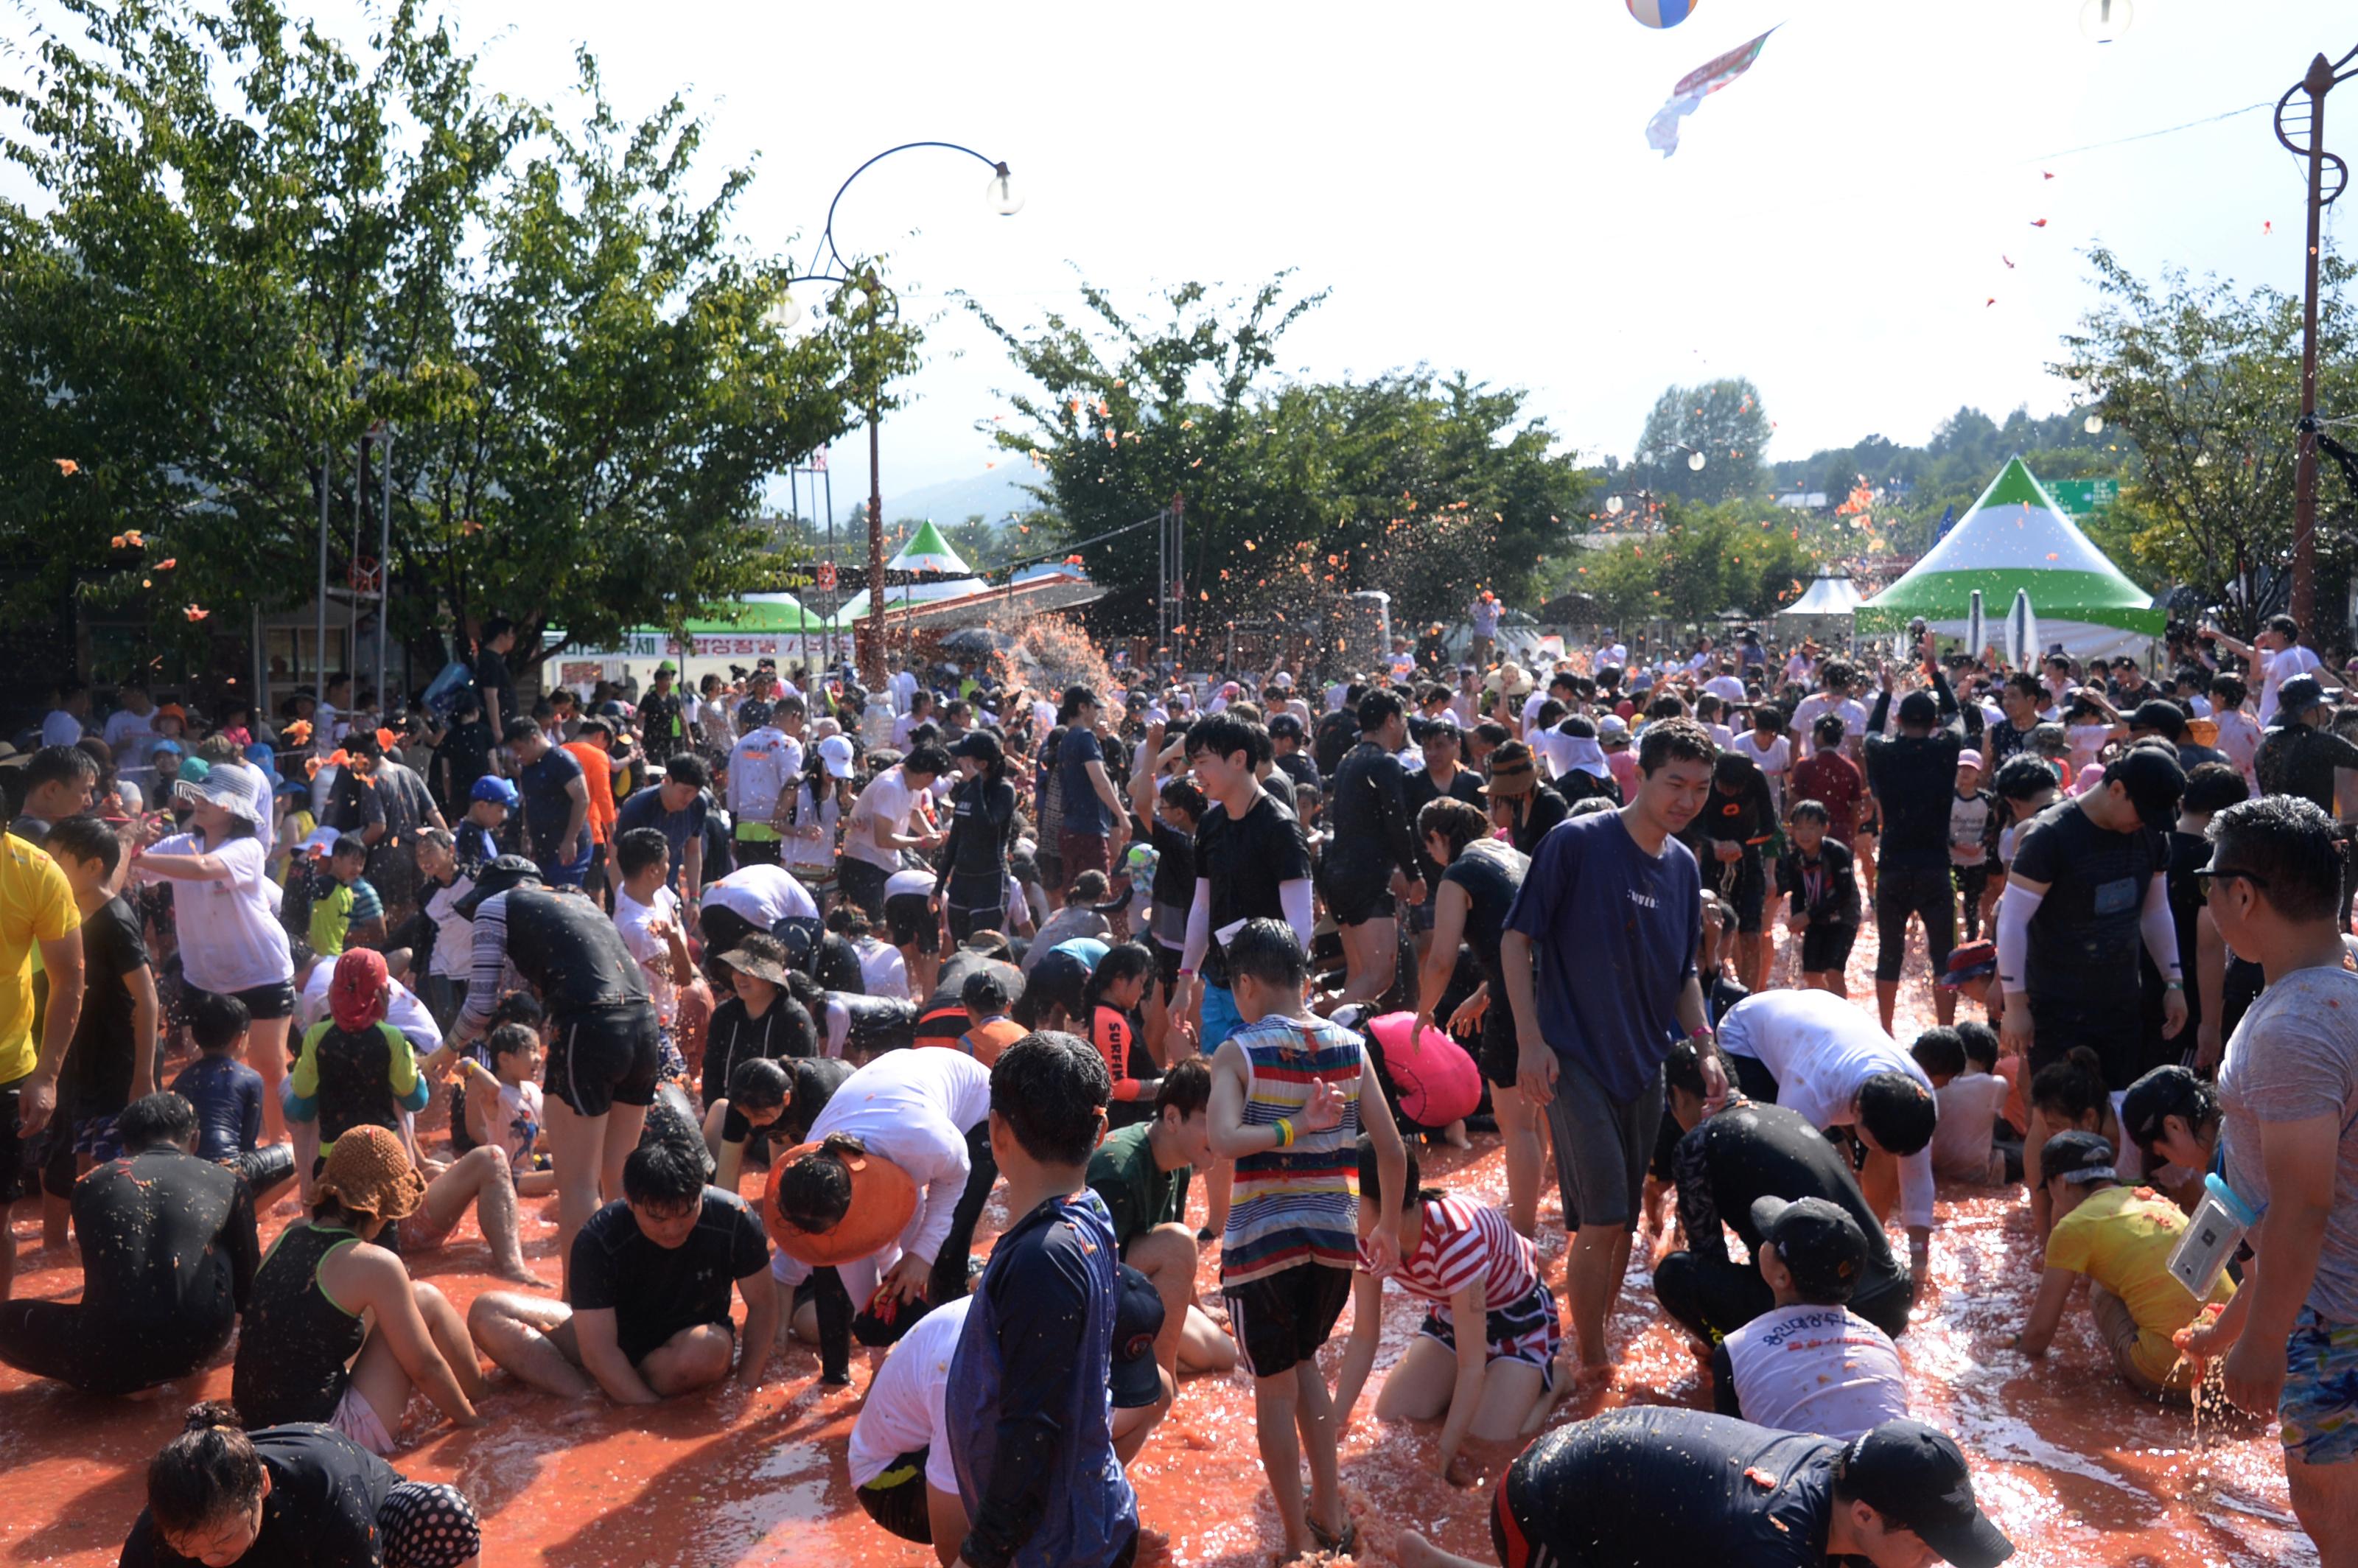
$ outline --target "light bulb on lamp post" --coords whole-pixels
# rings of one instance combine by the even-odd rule
[[[2129,29],[2134,20],[2134,0],[2086,0],[2080,13],[2080,25],[2084,36],[2097,43],[2109,43],[2116,40]]]
[[[2100,413],[2091,411],[2082,421],[2082,427],[2085,432],[2092,435],[2100,434],[2104,430],[2105,422]]]
[[[782,333],[792,330],[801,320],[804,311],[790,293],[782,293],[763,312],[763,319],[765,326],[775,331]]]
[[[1024,196],[1012,185],[1011,174],[1007,164],[1001,161],[995,166],[995,173],[986,189],[986,201],[993,212],[1003,217],[1015,215],[1023,206]]]
[[[1706,465],[1706,457],[1701,450],[1691,452],[1687,465],[1691,470],[1701,471]]]

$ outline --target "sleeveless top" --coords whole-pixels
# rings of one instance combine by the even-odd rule
[[[331,1255],[360,1241],[350,1229],[308,1222],[289,1226],[274,1245],[256,1273],[243,1317],[233,1380],[233,1401],[251,1430],[297,1422],[329,1422],[349,1382],[348,1364],[362,1347],[367,1330],[362,1316],[337,1304],[318,1282],[318,1269]]]
[[[1356,1265],[1357,1141],[1361,1130],[1357,1105],[1365,1059],[1359,1035],[1327,1020],[1271,1015],[1230,1035],[1249,1061],[1244,1125],[1263,1128],[1290,1118],[1298,1130],[1293,1146],[1241,1156],[1236,1160],[1232,1206],[1222,1248],[1221,1278],[1224,1289],[1311,1261],[1347,1271]],[[1314,1081],[1333,1083],[1344,1098],[1338,1125],[1323,1131],[1301,1131],[1301,1119]]]
[[[1501,945],[1506,918],[1515,902],[1530,865],[1529,857],[1501,839],[1480,839],[1467,845],[1443,872],[1443,880],[1461,886],[1469,903],[1464,924],[1464,940],[1478,964],[1487,984],[1489,1003],[1483,1019],[1483,1044],[1495,1049],[1512,1050],[1517,1043],[1511,1006],[1503,1005],[1507,1000]]]

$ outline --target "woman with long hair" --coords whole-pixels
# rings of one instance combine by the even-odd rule
[[[981,729],[964,735],[949,749],[963,775],[951,795],[952,818],[934,892],[946,905],[952,942],[963,944],[975,929],[1001,929],[1005,924],[1008,872],[1019,820],[1016,790],[1007,777],[1007,758],[997,736]]]

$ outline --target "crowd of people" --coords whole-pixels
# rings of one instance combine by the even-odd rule
[[[1049,690],[913,656],[880,688],[796,666],[525,696],[506,622],[415,701],[332,678],[271,712],[62,684],[36,744],[0,756],[0,1196],[38,1198],[43,1246],[80,1249],[80,1301],[11,1300],[17,1238],[0,1240],[0,1362],[103,1396],[132,1394],[232,1357],[233,1389],[154,1458],[125,1563],[319,1560],[464,1568],[484,1550],[471,1500],[387,1463],[432,1422],[479,1424],[492,1387],[636,1405],[772,1377],[782,1344],[813,1344],[825,1384],[869,1375],[845,1464],[877,1526],[971,1568],[1164,1562],[1124,1473],[1190,1376],[1249,1379],[1283,1562],[1357,1551],[1338,1451],[1371,1380],[1378,1420],[1435,1423],[1437,1469],[1455,1486],[1498,1475],[1492,1537],[1500,1565],[1708,1562],[1992,1565],[2010,1554],[1953,1440],[1916,1420],[1898,1351],[1937,1244],[1936,1181],[2021,1193],[2046,1268],[2017,1345],[2046,1355],[2081,1286],[2112,1375],[2142,1398],[2185,1403],[2216,1358],[2233,1403],[2280,1420],[2292,1505],[2329,1563],[2358,1563],[2358,971],[2349,932],[2358,731],[2291,622],[2175,644],[2156,671],[2133,655],[2006,669],[1993,652],[1733,643],[1637,658],[1611,634],[1536,668],[1492,660],[1498,611],[1486,597],[1471,664],[1402,640],[1377,669],[1147,674]],[[1566,1393],[1613,1376],[1612,1311],[1642,1222],[1681,1234],[1652,1272],[1661,1315],[1691,1335],[1714,1409],[1642,1408],[1553,1422]],[[409,1270],[471,1216],[504,1288],[460,1308]],[[1424,1183],[1423,1156],[1495,1138],[1505,1154],[1503,1207]],[[1938,1019],[1904,1044],[1893,1034],[1899,983],[1920,950]],[[1378,1378],[1386,1282],[1422,1306],[1422,1328]],[[1568,1246],[1560,1280],[1534,1244],[1552,1173]],[[557,1278],[525,1255],[540,1199],[554,1200]],[[1873,1007],[1848,995],[1853,943],[1874,921]],[[1404,1563],[1463,1563],[1404,1530]]]

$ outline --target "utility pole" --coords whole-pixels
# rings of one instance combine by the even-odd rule
[[[864,665],[871,694],[882,691],[889,681],[885,649],[883,520],[882,514],[880,438],[882,353],[876,341],[877,314],[881,308],[878,281],[872,270],[864,282],[869,309],[869,331],[871,358],[871,394],[868,425],[871,492],[869,500],[869,537],[870,645]]]
[[[2321,52],[2313,58],[2303,79],[2280,98],[2274,121],[2280,144],[2307,160],[2308,186],[2301,397],[2296,451],[2296,502],[2290,612],[2300,624],[2303,636],[2314,643],[2317,472],[2316,383],[2322,211],[2346,186],[2347,169],[2344,160],[2325,151],[2323,102],[2332,87],[2353,73],[2358,48],[2336,61],[2329,61]],[[2295,105],[2296,94],[2306,95],[2306,103]]]

